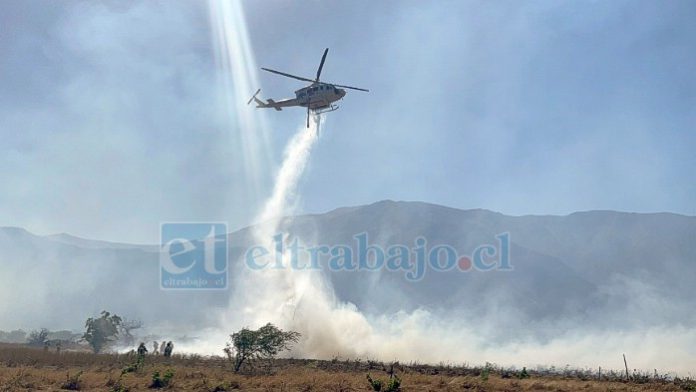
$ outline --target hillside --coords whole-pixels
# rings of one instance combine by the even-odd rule
[[[565,216],[509,216],[485,210],[462,210],[418,202],[383,201],[370,205],[337,209],[323,214],[303,215],[283,220],[280,230],[309,244],[354,244],[356,234],[367,232],[371,243],[386,246],[393,244],[413,245],[416,237],[426,237],[429,244],[447,244],[468,255],[478,244],[495,243],[497,234],[509,232],[512,272],[427,272],[420,282],[408,281],[401,272],[323,271],[338,300],[353,303],[366,314],[383,314],[422,308],[434,313],[460,314],[470,320],[505,330],[498,338],[505,339],[530,334],[540,339],[551,338],[560,325],[584,325],[597,330],[667,325],[690,325],[696,320],[692,312],[683,312],[696,304],[692,287],[696,269],[696,218],[666,213],[644,214],[609,211],[578,212]],[[166,292],[159,289],[158,258],[155,247],[94,241],[65,235],[38,236],[18,228],[0,228],[0,271],[22,284],[0,287],[0,293],[5,300],[0,303],[0,329],[7,330],[20,327],[80,328],[84,318],[105,308],[140,319],[151,325],[163,324],[195,330],[208,324],[213,310],[226,307],[231,292]],[[232,255],[231,276],[237,276],[244,265],[239,257],[253,242],[252,227],[229,234]]]

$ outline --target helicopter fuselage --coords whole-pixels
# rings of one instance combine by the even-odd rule
[[[300,107],[309,107],[309,109],[316,110],[330,107],[332,103],[341,99],[346,95],[346,91],[329,84],[321,83],[313,83],[313,84],[295,91],[296,98],[295,99]]]

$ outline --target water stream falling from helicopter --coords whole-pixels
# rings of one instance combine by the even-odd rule
[[[609,358],[627,347],[635,347],[632,356],[635,364],[650,363],[656,347],[677,347],[696,340],[696,331],[676,329],[675,338],[666,341],[662,330],[651,330],[640,336],[617,333],[582,334],[578,331],[570,331],[557,339],[545,343],[525,342],[498,345],[487,339],[485,331],[494,328],[495,319],[478,320],[460,315],[445,319],[420,309],[410,312],[400,311],[392,314],[372,315],[336,298],[334,290],[322,275],[293,269],[252,271],[241,268],[233,278],[230,301],[217,326],[200,334],[205,339],[189,347],[181,347],[184,351],[220,355],[228,334],[242,327],[256,328],[268,322],[302,333],[303,338],[290,354],[296,357],[328,359],[337,356],[347,359],[364,358],[428,362],[471,362],[481,364],[487,361],[503,364],[569,364],[571,352],[573,363],[604,364],[596,358]],[[223,101],[239,132],[236,151],[242,154],[246,173],[255,196],[261,201],[261,181],[271,168],[269,150],[268,129],[263,112],[252,110],[246,105],[248,94],[259,86],[258,77],[241,3],[237,2],[219,2],[211,0],[209,6],[221,85],[224,90]],[[279,228],[281,217],[291,215],[297,202],[298,184],[309,162],[312,150],[319,138],[319,122],[311,122],[306,129],[304,117],[296,133],[286,147],[283,160],[275,178],[272,194],[262,205],[256,221],[262,223],[253,234],[256,243],[267,244]],[[660,358],[660,363],[680,363],[672,358]],[[303,238],[304,243],[311,243],[313,238]],[[672,354],[664,350],[667,357]]]

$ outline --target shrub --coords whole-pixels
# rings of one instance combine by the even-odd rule
[[[226,354],[230,362],[234,363],[234,371],[238,372],[244,362],[262,358],[269,359],[273,358],[280,352],[290,348],[292,343],[296,343],[301,335],[297,332],[293,331],[284,331],[269,323],[257,330],[253,330],[245,328],[231,335],[231,340],[223,350]]]
[[[122,369],[121,375],[128,373],[136,372],[140,370],[144,365],[144,356],[137,356],[136,361],[128,365]]]
[[[370,375],[371,374],[367,374],[367,379],[373,391],[396,392],[401,391],[401,379],[397,375],[393,374],[390,377],[389,381],[386,383],[379,379],[372,379]]]
[[[110,392],[129,392],[129,388],[122,384],[121,377],[123,376],[123,372],[119,378],[120,379],[114,380],[114,379],[110,377],[105,386],[108,387]]]
[[[522,371],[518,374],[518,378],[521,379],[525,379],[530,378],[530,376],[526,369],[526,367],[523,367]]]
[[[367,379],[373,391],[382,391],[383,384],[382,380],[377,379],[377,380],[372,379],[369,373],[367,375]]]
[[[152,381],[149,388],[156,389],[165,388],[169,386],[174,375],[173,371],[169,369],[165,372],[163,376],[161,376],[159,371],[155,371],[152,376]]]
[[[82,373],[82,371],[80,371],[71,377],[69,372],[67,373],[67,377],[66,382],[61,385],[61,389],[68,390],[80,390],[81,387],[79,378],[81,377]]]

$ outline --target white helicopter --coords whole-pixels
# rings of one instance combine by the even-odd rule
[[[264,102],[256,96],[262,91],[259,88],[248,102],[249,105],[253,100],[257,104],[256,108],[273,108],[278,111],[281,111],[283,107],[289,107],[298,106],[307,108],[307,127],[309,127],[309,119],[310,113],[319,114],[336,111],[339,107],[333,103],[343,98],[346,94],[345,88],[350,89],[369,92],[369,90],[361,88],[322,82],[320,80],[320,76],[328,51],[328,47],[323,54],[315,79],[311,79],[290,74],[266,68],[260,68],[269,72],[311,83],[310,85],[295,91],[295,98],[284,99],[277,101],[270,99]]]

